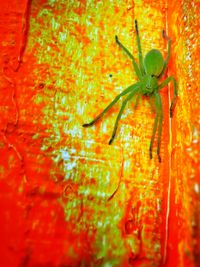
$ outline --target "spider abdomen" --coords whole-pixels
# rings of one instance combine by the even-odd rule
[[[144,59],[144,66],[146,74],[153,75],[157,77],[160,75],[163,69],[164,65],[164,60],[162,55],[160,51],[156,49],[153,49],[147,53]]]

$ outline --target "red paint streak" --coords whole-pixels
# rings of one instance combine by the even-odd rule
[[[18,71],[22,62],[23,58],[23,56],[26,46],[28,35],[29,22],[30,12],[31,4],[32,0],[26,0],[25,5],[24,12],[22,18],[22,24],[21,39],[19,43],[20,43],[18,59],[18,63],[15,69],[15,71]]]

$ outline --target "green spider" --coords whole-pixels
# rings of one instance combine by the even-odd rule
[[[132,54],[122,44],[119,40],[117,36],[115,36],[116,43],[120,46],[129,57],[132,61],[135,72],[139,80],[137,83],[131,85],[119,94],[115,98],[96,118],[89,123],[83,125],[83,127],[87,127],[91,126],[95,123],[117,102],[122,96],[127,95],[125,99],[124,99],[116,120],[111,139],[110,138],[109,144],[111,144],[115,137],[119,121],[121,117],[126,105],[128,101],[132,99],[135,94],[139,95],[138,96],[136,101],[136,105],[139,98],[143,95],[150,97],[151,103],[153,102],[155,107],[154,107],[156,114],[149,150],[150,159],[152,159],[152,149],[155,137],[156,132],[158,129],[157,149],[157,153],[159,162],[161,162],[160,150],[162,130],[163,114],[161,97],[159,93],[160,89],[164,88],[169,82],[172,82],[174,87],[174,92],[172,102],[170,108],[170,116],[172,119],[172,113],[174,109],[175,104],[177,95],[177,87],[175,78],[171,76],[167,78],[160,84],[157,83],[166,70],[170,55],[171,41],[163,29],[163,38],[167,40],[168,46],[167,56],[165,61],[160,51],[153,49],[147,53],[143,61],[143,59],[141,47],[138,27],[137,20],[135,20],[135,24],[137,44],[138,49],[139,61],[139,66],[136,62]]]

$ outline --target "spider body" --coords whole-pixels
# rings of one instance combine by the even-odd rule
[[[154,76],[158,78],[162,71],[164,66],[164,60],[162,55],[160,51],[155,49],[153,49],[147,53],[144,59],[144,66],[145,72],[146,74]]]
[[[127,103],[129,101],[137,94],[136,104],[142,95],[148,96],[156,114],[149,149],[149,155],[152,160],[152,150],[156,132],[158,132],[157,143],[157,153],[159,162],[161,162],[160,150],[162,130],[163,114],[161,97],[159,91],[163,88],[170,82],[172,82],[174,87],[174,93],[170,108],[170,117],[172,117],[172,112],[174,108],[176,100],[177,94],[176,81],[173,76],[166,78],[163,82],[159,84],[159,80],[165,72],[170,56],[171,41],[163,30],[163,37],[168,41],[168,47],[167,56],[165,60],[159,50],[153,49],[147,53],[144,59],[143,58],[138,29],[137,20],[135,20],[135,24],[137,44],[138,50],[139,63],[136,62],[133,56],[126,47],[122,45],[117,36],[115,36],[116,43],[118,44],[129,57],[132,61],[134,69],[139,81],[136,83],[131,85],[119,94],[115,98],[98,116],[89,123],[83,124],[83,127],[87,127],[91,126],[99,120],[122,96],[126,96],[122,103],[121,107],[116,120],[111,138],[108,144],[111,144],[115,137],[119,121],[121,117]]]
[[[144,76],[143,76],[141,80],[141,91],[143,95],[147,95],[148,96],[152,94],[158,87],[158,81],[156,77],[152,75],[148,75],[148,74]]]

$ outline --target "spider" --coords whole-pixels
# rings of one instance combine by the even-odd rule
[[[164,30],[162,31],[163,38],[167,41],[168,45],[167,51],[167,55],[165,61],[160,51],[155,49],[150,50],[143,59],[142,51],[140,41],[137,19],[135,23],[136,38],[138,51],[139,63],[136,62],[133,56],[129,51],[119,40],[117,36],[115,36],[116,42],[128,56],[132,61],[135,73],[139,81],[133,84],[128,87],[118,95],[115,98],[102,112],[89,123],[83,124],[82,127],[87,127],[91,126],[99,120],[121,97],[126,95],[126,97],[123,101],[120,110],[116,119],[114,127],[111,138],[108,143],[111,144],[115,137],[118,126],[119,121],[121,117],[127,103],[129,101],[137,94],[136,105],[137,105],[138,100],[142,95],[146,96],[150,98],[150,103],[154,105],[154,109],[156,114],[149,149],[149,154],[151,160],[152,158],[152,150],[155,137],[157,131],[158,131],[157,144],[157,154],[159,162],[161,162],[160,150],[162,130],[163,117],[162,102],[161,97],[159,91],[163,88],[170,82],[172,82],[174,87],[174,92],[170,108],[170,115],[171,119],[174,108],[175,104],[177,95],[177,87],[175,78],[172,75],[159,84],[158,82],[165,72],[167,67],[168,62],[170,57],[171,41]]]

